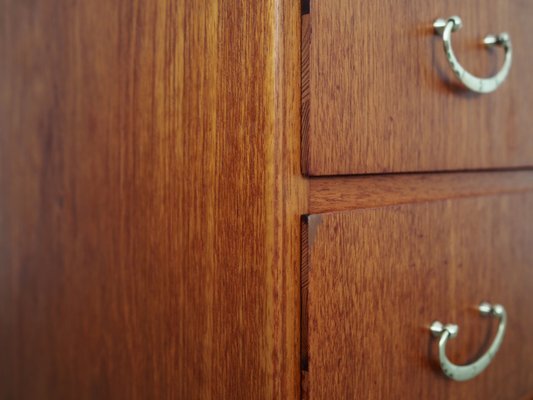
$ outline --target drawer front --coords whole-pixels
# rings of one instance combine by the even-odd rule
[[[310,13],[303,17],[302,48],[303,128],[303,170],[309,175],[323,175],[497,168],[533,165],[533,111],[533,37],[530,26],[533,15],[533,2],[524,0],[450,1],[418,0],[409,2],[334,0],[311,0]],[[488,33],[508,32],[512,40],[513,60],[509,76],[495,92],[488,94],[475,94],[459,86],[444,53],[442,39],[434,34],[433,21],[440,17],[447,18],[453,15],[460,15],[464,28],[452,34],[452,43],[459,62],[470,72],[480,77],[491,77],[503,66],[504,50],[499,48],[488,50],[480,43]]]
[[[518,399],[533,398],[533,311],[533,193],[524,193],[423,203],[313,215],[304,223],[303,284],[303,364],[307,399]],[[459,325],[459,335],[447,344],[446,354],[454,364],[470,364],[484,354],[494,340],[498,326],[498,319],[481,317],[475,307],[483,301],[498,303],[507,309],[507,328],[501,347],[489,366],[476,378],[463,382],[456,382],[445,377],[438,364],[438,340],[431,336],[429,326],[436,320]]]

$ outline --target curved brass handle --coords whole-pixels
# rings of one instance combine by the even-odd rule
[[[502,68],[495,76],[488,78],[480,78],[473,75],[464,69],[458,61],[453,50],[451,42],[451,33],[461,29],[462,25],[462,20],[457,16],[453,16],[447,19],[436,19],[433,24],[436,34],[442,36],[444,51],[451,67],[456,76],[466,87],[474,92],[481,93],[489,93],[494,91],[504,82],[508,75],[512,64],[512,46],[510,36],[506,33],[502,33],[498,35],[490,35],[486,36],[483,42],[487,47],[496,46],[502,46],[505,51],[505,60]]]
[[[451,379],[458,381],[465,381],[473,378],[485,370],[490,363],[497,352],[502,342],[505,333],[507,317],[504,307],[500,305],[493,305],[485,302],[480,304],[479,309],[482,316],[488,316],[486,315],[497,317],[500,321],[498,331],[493,343],[485,354],[475,362],[469,365],[461,366],[456,365],[450,362],[446,355],[446,345],[449,339],[456,338],[458,331],[458,326],[451,324],[444,325],[438,321],[433,322],[430,328],[432,334],[436,337],[440,337],[439,344],[439,358],[441,368],[445,375]]]

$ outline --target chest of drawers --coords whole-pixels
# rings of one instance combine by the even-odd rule
[[[533,10],[525,2],[417,2],[405,3],[330,1],[312,1],[302,19],[302,170],[310,177],[310,212],[302,224],[302,368],[303,396],[308,399],[339,398],[387,399],[436,398],[483,398],[506,399],[531,398],[533,381],[530,340],[521,341],[533,325],[528,307],[532,264],[526,221],[532,209],[529,191],[519,188],[530,179],[529,173],[473,173],[441,174],[448,170],[506,169],[531,166],[533,147],[529,98],[532,94],[529,56],[519,57],[519,53],[529,54],[533,48],[526,22]],[[508,304],[508,315],[514,314],[515,323],[481,319],[476,307],[487,300]],[[432,322],[440,318],[461,323],[457,341],[439,343],[440,333],[430,334]],[[505,32],[501,51],[483,49],[481,38],[489,32]],[[345,175],[426,171],[430,174],[351,177]],[[451,24],[448,33],[435,30],[434,21],[443,15],[442,27]]]
[[[422,1],[275,0],[253,1],[6,0],[0,4],[0,398],[5,399],[473,399],[533,399],[533,313],[533,227],[533,142],[531,1]],[[491,32],[494,48],[485,49],[480,41]],[[477,94],[497,86],[491,94]]]

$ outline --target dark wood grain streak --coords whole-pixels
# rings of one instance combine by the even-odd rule
[[[486,196],[313,215],[308,217],[309,282],[307,303],[309,360],[307,394],[309,399],[486,399],[511,400],[530,397],[533,393],[533,342],[529,339],[533,324],[530,299],[533,286],[533,225],[527,222],[533,218],[533,192]],[[480,317],[475,308],[483,300],[504,304],[508,313],[508,325],[502,345],[489,367],[475,379],[459,383],[446,379],[436,364],[437,344],[428,331],[429,326],[435,319],[459,324],[459,336],[447,345],[447,356],[458,365],[471,363],[484,353],[494,337],[498,323]]]
[[[301,24],[302,28],[301,63],[301,119],[302,141],[302,150],[305,151],[309,146],[308,142],[310,127],[310,114],[311,110],[310,105],[311,100],[310,83],[310,61],[311,29],[311,19],[309,13],[302,16]],[[302,153],[301,161],[302,163],[302,171],[305,173],[308,169],[307,163],[308,157],[306,157],[305,153]]]
[[[302,222],[301,243],[301,315],[300,319],[301,323],[300,325],[301,347],[301,369],[304,374],[308,369],[308,344],[307,340],[308,336],[307,331],[308,333],[307,307],[309,275],[309,260],[308,256],[309,252],[308,250],[309,240],[307,218],[303,218]],[[301,382],[304,382],[303,378]]]
[[[521,0],[493,0],[489,5],[482,0],[464,1],[459,0],[439,1],[416,0],[408,3],[385,1],[319,0],[312,3],[310,14],[303,17],[310,20],[311,38],[304,36],[303,49],[309,53],[309,65],[302,69],[309,72],[309,122],[303,125],[303,164],[306,173],[313,176],[394,172],[414,172],[448,170],[488,169],[533,166],[533,138],[531,134],[533,93],[533,76],[531,72],[533,40],[530,30],[533,2]],[[509,32],[513,43],[513,65],[508,79],[496,92],[486,95],[477,95],[460,88],[445,58],[441,39],[434,35],[432,25],[435,18],[460,15],[464,23],[463,29],[453,35],[453,45],[460,62],[471,72],[485,78],[496,73],[503,63],[503,50],[488,51],[480,44],[487,33]]]
[[[413,203],[462,197],[467,197],[508,192],[520,192],[533,190],[533,171],[508,171],[504,172],[439,173],[435,174],[397,174],[374,176],[346,177],[313,178],[309,180],[309,213],[313,214],[354,209],[375,207],[398,204]]]
[[[4,0],[0,6],[0,250],[0,397],[7,399],[138,398],[222,399],[297,398],[299,394],[299,271],[300,215],[306,212],[305,183],[300,176],[300,3],[271,0],[256,2],[226,1],[34,1]]]

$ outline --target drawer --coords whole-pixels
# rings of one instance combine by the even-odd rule
[[[533,399],[533,224],[533,192],[526,192],[394,206],[312,215],[303,224],[302,311],[302,365],[305,398],[317,399]],[[500,349],[486,369],[475,378],[462,382],[447,378],[440,368],[438,355],[439,341],[431,335],[429,328],[433,321],[458,324],[458,336],[446,344],[446,356],[457,365],[474,363],[488,350],[495,339],[499,318],[481,317],[477,307],[483,300],[503,305],[507,313],[507,327]]]
[[[302,163],[306,175],[327,175],[501,168],[533,165],[533,55],[533,37],[530,26],[533,15],[533,2],[521,0],[463,1],[458,0],[438,1],[417,0],[408,2],[335,0],[311,0],[310,13],[303,16],[302,31]],[[512,41],[513,59],[509,74],[500,87],[491,94],[477,94],[463,88],[453,73],[444,52],[442,38],[434,34],[433,21],[440,17],[447,18],[454,15],[460,16],[464,27],[451,35],[452,46],[459,62],[471,73],[480,77],[491,77],[502,68],[505,53],[502,48],[485,49],[481,42],[488,33],[508,32]]]

